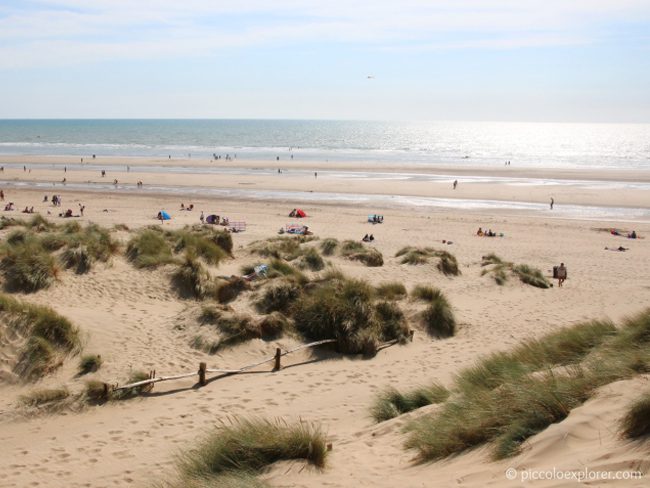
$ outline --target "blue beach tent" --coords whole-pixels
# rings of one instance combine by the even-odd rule
[[[171,216],[166,211],[162,210],[161,209],[160,214],[163,220],[170,220],[171,218]]]

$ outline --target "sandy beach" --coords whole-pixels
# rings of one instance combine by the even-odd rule
[[[522,454],[503,461],[492,461],[484,447],[435,463],[414,463],[414,452],[404,448],[406,415],[376,425],[368,413],[375,395],[389,384],[403,390],[436,380],[449,387],[457,373],[489,352],[508,350],[523,341],[590,319],[620,320],[648,307],[650,264],[650,202],[645,184],[650,184],[650,173],[635,171],[608,171],[436,168],[440,181],[345,176],[347,171],[372,172],[370,164],[327,166],[281,161],[282,174],[274,174],[277,162],[237,161],[238,174],[169,173],[145,171],[147,165],[213,167],[213,162],[103,158],[87,163],[107,166],[104,179],[95,169],[62,169],[75,161],[60,157],[1,157],[0,186],[19,211],[1,212],[3,217],[27,217],[19,212],[26,206],[57,224],[65,221],[57,213],[85,205],[84,216],[74,220],[109,227],[124,223],[131,231],[117,231],[116,237],[126,243],[133,231],[152,224],[173,230],[199,223],[200,211],[248,223],[245,232],[233,234],[233,256],[211,272],[220,275],[240,274],[242,266],[256,261],[247,248],[252,242],[277,236],[278,229],[296,221],[286,215],[300,205],[309,216],[302,221],[317,237],[358,240],[370,232],[376,237],[372,245],[384,255],[384,266],[372,268],[335,256],[327,259],[348,276],[362,278],[374,285],[397,280],[410,290],[419,283],[439,287],[448,296],[459,325],[455,337],[434,340],[414,324],[414,342],[385,348],[372,359],[334,354],[312,356],[307,351],[287,358],[285,370],[227,377],[196,389],[194,378],[157,384],[151,393],[129,400],[50,414],[29,415],[19,406],[18,397],[34,388],[66,386],[73,391],[82,388],[84,378],[75,377],[78,359],[70,358],[56,372],[33,384],[0,382],[0,487],[145,487],[174,474],[173,457],[221,422],[234,417],[265,417],[318,422],[333,446],[324,471],[313,469],[300,462],[278,462],[261,477],[277,487],[355,486],[406,487],[443,486],[579,486],[572,480],[547,480],[528,485],[504,475],[508,468],[547,470],[650,470],[647,447],[621,439],[615,427],[627,404],[648,386],[648,375],[611,383],[566,418],[526,441]],[[297,339],[284,337],[276,341],[255,340],[209,355],[191,346],[201,302],[179,299],[170,286],[171,265],[149,271],[136,269],[120,253],[82,276],[63,270],[51,288],[18,297],[33,303],[48,305],[78,326],[84,335],[84,352],[101,354],[105,364],[92,377],[108,383],[123,382],[132,370],[156,370],[160,375],[195,371],[201,361],[220,368],[239,367],[300,343]],[[552,266],[565,262],[570,275],[563,288],[537,289],[512,280],[501,286],[482,274],[481,257],[491,253],[539,268],[550,280]],[[355,195],[389,195],[540,204],[534,211],[503,208],[455,208],[396,205],[388,203],[291,198],[295,191]],[[403,265],[395,255],[404,246],[433,247],[453,253],[463,273],[455,278],[441,275],[433,264]],[[559,213],[564,205],[612,207],[642,211],[613,220],[584,219]],[[201,189],[243,189],[251,191],[228,198],[201,195]],[[636,231],[643,239],[631,240],[605,231],[613,227]],[[646,486],[647,480],[614,481],[592,484],[596,486]],[[384,214],[384,224],[374,226],[366,221],[368,213]],[[479,226],[504,235],[491,238],[475,236]],[[255,191],[283,192],[279,198],[253,198]],[[154,217],[163,208],[172,214],[172,220],[160,224]],[[236,310],[253,313],[249,300],[235,301]],[[63,197],[61,208],[42,199],[55,193]],[[538,181],[521,185],[500,181],[504,177]],[[178,188],[177,194],[155,190],[157,186]],[[180,211],[180,203],[195,205],[193,211]],[[406,316],[418,307],[405,302]],[[628,248],[624,253],[605,250],[621,246]],[[141,180],[147,191],[138,191],[134,185]],[[549,198],[555,198],[555,210],[548,209]],[[75,184],[100,187],[72,189]]]

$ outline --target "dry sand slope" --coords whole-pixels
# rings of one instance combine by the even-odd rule
[[[319,205],[307,207],[307,223],[317,236],[357,240],[370,231],[377,237],[373,245],[384,254],[385,266],[372,269],[337,257],[331,260],[346,274],[376,283],[397,280],[410,288],[419,283],[441,287],[451,302],[460,327],[456,337],[436,341],[417,328],[414,343],[385,349],[372,359],[303,353],[289,358],[287,364],[306,363],[277,372],[226,377],[197,390],[192,379],[158,384],[150,395],[73,412],[22,417],[16,398],[31,387],[1,383],[0,410],[0,487],[86,487],[146,486],[173,473],[172,457],[228,416],[300,418],[321,423],[334,447],[325,470],[317,471],[298,462],[280,463],[263,476],[274,486],[523,486],[519,480],[508,482],[503,474],[508,467],[538,469],[649,470],[648,446],[618,439],[615,425],[628,402],[649,384],[644,377],[612,384],[561,422],[529,440],[521,456],[493,463],[483,448],[439,463],[413,464],[414,452],[403,449],[405,416],[376,425],[368,414],[374,395],[388,385],[407,388],[437,380],[449,386],[455,373],[490,351],[507,349],[526,339],[587,319],[608,317],[617,320],[648,306],[650,293],[650,240],[630,241],[592,229],[612,224],[472,213],[432,212]],[[278,343],[284,349],[296,344],[294,338],[268,342],[255,340],[210,356],[191,347],[192,325],[198,306],[194,301],[179,299],[169,285],[169,269],[138,271],[121,257],[116,257],[107,265],[98,265],[86,276],[65,271],[50,289],[21,297],[34,303],[47,304],[79,326],[85,336],[84,352],[101,353],[105,363],[95,377],[110,382],[125,380],[131,369],[154,369],[162,375],[195,370],[201,360],[213,367],[237,367],[272,355]],[[198,212],[179,212],[168,197],[139,197],[65,192],[63,197],[72,209],[81,201],[88,205],[84,220],[106,225],[125,223],[132,227],[155,223],[151,218],[163,206],[173,211],[174,219],[164,227],[175,228],[198,221]],[[241,265],[255,261],[244,249],[251,241],[271,237],[287,222],[291,203],[235,202],[196,199],[195,207],[249,222],[247,232],[233,235],[235,260],[224,262],[214,273],[228,275],[238,273]],[[547,271],[561,260],[568,264],[570,277],[564,288],[536,289],[512,280],[501,288],[481,274],[481,256],[493,252],[515,263],[527,263]],[[394,254],[405,245],[449,249],[459,260],[462,276],[450,278],[442,276],[432,264],[417,266],[400,265]],[[35,386],[82,385],[75,377],[77,362],[74,358]],[[13,190],[12,200],[20,208],[41,200],[41,192]],[[373,226],[365,222],[365,215],[374,209],[385,214],[385,224]],[[505,234],[504,238],[480,238],[473,235],[479,225]],[[592,486],[645,486],[644,481],[600,482]],[[555,481],[538,482],[527,486],[576,486],[575,482]],[[632,249],[624,253],[604,251],[604,247],[623,245]],[[636,231],[650,236],[649,224],[638,224]]]

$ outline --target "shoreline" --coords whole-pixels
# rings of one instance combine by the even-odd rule
[[[14,157],[9,159],[0,157],[0,184],[7,188],[31,188],[49,193],[69,190],[113,194],[143,193],[192,198],[236,199],[240,201],[274,201],[328,203],[351,205],[408,206],[416,208],[447,208],[463,211],[477,210],[486,212],[543,214],[548,213],[550,200],[554,199],[555,209],[547,216],[623,221],[650,221],[650,171],[556,170],[521,170],[512,173],[509,168],[467,168],[431,167],[412,173],[405,168],[363,167],[351,163],[335,167],[315,168],[296,160],[279,172],[277,162],[249,161],[216,162],[181,160],[166,161],[148,158],[97,158],[88,163],[68,163],[62,156],[38,158],[37,163]],[[457,189],[452,184],[456,179],[458,183]],[[136,188],[141,180],[144,187]]]
[[[403,211],[407,208],[416,213],[431,212],[477,215],[488,213],[495,216],[515,216],[539,219],[587,221],[596,222],[650,224],[650,210],[639,207],[608,207],[588,205],[565,205],[555,208],[551,215],[546,204],[500,200],[457,199],[429,197],[414,197],[406,195],[372,194],[353,195],[348,193],[286,192],[271,190],[260,191],[252,190],[212,188],[191,188],[184,186],[168,186],[154,185],[143,188],[107,185],[97,186],[78,184],[50,186],[45,181],[42,185],[25,183],[14,185],[10,183],[4,188],[10,188],[33,195],[28,206],[34,201],[39,202],[43,191],[55,190],[56,194],[85,195],[90,199],[96,196],[112,198],[143,198],[150,197],[164,199],[175,197],[181,199],[224,200],[246,203],[267,203],[271,204],[286,203],[288,207],[299,205],[356,208],[363,208],[367,212],[397,209]],[[16,204],[18,214],[23,204]]]
[[[160,166],[167,167],[180,166],[189,168],[248,169],[301,169],[313,171],[351,171],[358,170],[371,172],[406,173],[467,177],[471,176],[548,179],[559,180],[642,182],[650,183],[650,169],[626,168],[574,168],[524,166],[518,167],[496,165],[488,167],[480,165],[453,165],[441,163],[389,163],[381,161],[363,160],[310,161],[295,159],[268,160],[256,159],[214,160],[206,158],[171,158],[128,156],[100,156],[94,159],[84,156],[83,165],[129,166]],[[79,156],[69,155],[0,155],[0,165],[60,165],[81,165]]]

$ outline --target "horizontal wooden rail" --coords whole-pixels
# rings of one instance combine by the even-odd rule
[[[151,372],[151,378],[144,380],[127,384],[122,386],[114,385],[111,390],[115,391],[124,390],[148,385],[152,385],[159,382],[176,380],[199,375],[199,384],[206,385],[206,373],[216,373],[229,375],[242,373],[269,362],[275,361],[274,371],[280,370],[280,358],[287,355],[303,349],[311,348],[325,344],[332,343],[336,343],[338,339],[327,339],[301,345],[283,352],[278,348],[274,356],[252,364],[246,365],[237,369],[229,369],[207,368],[206,363],[200,363],[199,372],[193,372],[167,376],[161,376],[155,377],[155,372]]]

